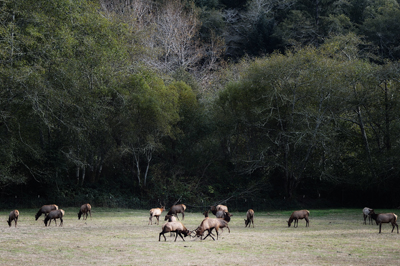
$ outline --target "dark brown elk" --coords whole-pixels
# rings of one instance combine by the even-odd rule
[[[372,210],[370,214],[372,219],[375,220],[377,225],[379,225],[379,233],[381,233],[381,229],[382,223],[391,223],[392,225],[392,234],[396,225],[397,228],[397,233],[399,233],[399,231],[397,223],[396,224],[397,219],[397,215],[393,213],[383,213],[377,214],[373,211]]]
[[[63,217],[65,213],[64,210],[60,209],[61,210],[54,210],[52,211],[45,217],[44,222],[45,226],[47,226],[47,222],[49,222],[48,225],[49,227],[51,223],[51,220],[54,220],[57,227],[57,224],[56,219],[60,219],[60,226],[63,226]]]
[[[183,239],[181,240],[185,241],[184,236],[183,238],[182,233],[185,237],[189,235],[190,235],[190,231],[180,222],[166,222],[162,227],[162,231],[159,235],[159,242],[162,234],[163,235],[166,242],[166,238],[164,234],[168,232],[175,232],[176,234],[176,236],[174,241],[175,243],[178,236],[178,235]]]
[[[234,216],[228,212],[223,210],[218,210],[220,211],[217,211],[215,215],[216,215],[216,218],[220,218],[226,220],[224,221],[230,222],[231,218],[229,217]]]
[[[370,213],[372,210],[373,212],[373,209],[366,207],[363,210],[363,214],[364,224],[366,224],[366,220],[368,217],[369,223],[369,224],[373,224],[372,219]]]
[[[90,214],[90,218],[92,218],[91,215],[91,206],[88,202],[88,204],[83,204],[80,208],[79,212],[78,213],[78,219],[79,221],[82,215],[83,215],[83,220],[87,220],[88,214],[88,213]]]
[[[186,206],[183,204],[177,204],[179,205],[174,205],[172,206],[167,214],[168,215],[173,215],[177,217],[179,221],[178,215],[176,214],[181,213],[182,215],[182,220],[184,220],[184,213],[186,209]]]
[[[39,210],[35,216],[35,220],[36,220],[43,214],[47,215],[49,213],[54,210],[58,210],[58,206],[54,204],[50,205],[43,205]]]
[[[228,212],[228,210],[227,206],[223,205],[218,205],[216,206],[211,206],[210,209],[213,214],[216,215],[217,211],[224,211]]]
[[[12,221],[16,222],[15,223],[15,227],[17,227],[17,224],[19,215],[19,211],[18,210],[14,210],[10,212],[8,221],[7,222],[10,228],[11,226]]]
[[[292,221],[294,221],[294,227],[298,227],[298,220],[301,219],[305,219],[306,221],[306,227],[310,226],[309,225],[309,219],[308,219],[310,212],[307,210],[301,210],[297,211],[294,211],[291,215],[288,221],[287,222],[289,228],[291,225]]]
[[[245,223],[245,227],[249,226],[249,229],[252,223],[253,225],[253,229],[254,227],[254,210],[250,209],[249,209],[246,214],[247,218],[248,219],[244,219]]]
[[[148,226],[150,223],[152,226],[152,218],[155,217],[156,217],[157,221],[157,226],[159,223],[159,218],[162,213],[165,209],[165,206],[161,206],[161,208],[152,208],[149,212],[150,214]]]
[[[218,229],[223,228],[227,227],[230,234],[230,229],[227,222],[224,220],[220,218],[205,218],[201,223],[199,227],[195,230],[197,236],[201,238],[201,240],[202,240],[206,239],[209,235],[215,242],[215,238],[212,235],[212,230],[215,229],[217,236],[217,241],[218,239]],[[203,239],[204,233],[206,230],[208,233]]]

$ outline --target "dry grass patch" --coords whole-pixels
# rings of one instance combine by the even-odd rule
[[[230,224],[231,234],[225,229],[217,242],[208,238],[204,241],[187,238],[184,243],[178,236],[177,242],[166,234],[167,241],[158,241],[162,220],[160,216],[160,225],[148,225],[148,210],[116,210],[93,208],[92,218],[85,221],[77,219],[78,208],[67,208],[63,227],[44,227],[42,216],[37,222],[34,217],[36,210],[20,210],[18,228],[8,227],[6,221],[9,211],[0,212],[0,216],[4,223],[0,224],[0,265],[80,265],[84,264],[115,265],[169,264],[180,265],[267,265],[291,265],[295,264],[314,265],[380,265],[384,264],[397,265],[400,260],[400,234],[390,233],[391,225],[384,225],[379,235],[377,225],[363,225],[361,210],[310,210],[310,227],[306,228],[304,220],[300,220],[298,228],[288,228],[286,222],[291,212],[255,212],[255,228],[244,228],[245,213],[234,213]],[[189,230],[195,229],[203,219],[202,213],[187,213],[184,223]]]

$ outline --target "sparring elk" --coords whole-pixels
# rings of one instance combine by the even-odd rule
[[[201,240],[202,240],[206,239],[209,235],[215,242],[215,238],[212,235],[212,230],[215,229],[217,236],[217,241],[218,239],[218,229],[228,228],[229,233],[230,233],[230,229],[228,225],[228,222],[220,218],[205,218],[201,223],[199,227],[195,230],[197,236],[201,238]],[[208,230],[208,234],[203,238],[204,232]]]
[[[152,208],[149,212],[150,214],[148,226],[150,223],[152,226],[152,218],[155,217],[156,217],[157,221],[157,226],[159,223],[159,218],[162,213],[165,209],[165,206],[161,206],[161,208]]]
[[[289,228],[291,225],[292,221],[294,221],[294,227],[299,227],[298,226],[298,220],[301,219],[305,219],[306,221],[306,227],[310,226],[309,225],[309,219],[308,219],[310,212],[307,210],[300,210],[298,211],[294,211],[291,215],[288,221],[287,222]],[[297,226],[296,225],[297,223]]]
[[[372,219],[375,220],[377,225],[379,225],[379,233],[381,233],[381,229],[382,223],[391,223],[392,227],[392,234],[396,225],[397,228],[397,233],[399,233],[399,231],[397,223],[396,224],[397,219],[397,215],[393,213],[383,213],[377,214],[372,210],[370,213]]]
[[[175,232],[176,234],[176,236],[174,241],[175,243],[178,236],[178,235],[183,239],[181,240],[185,241],[184,236],[183,238],[182,233],[185,237],[189,235],[190,235],[190,231],[180,222],[166,222],[162,227],[162,231],[159,235],[159,242],[161,238],[161,235],[163,235],[166,242],[166,238],[164,234],[168,232]]]
[[[173,215],[177,217],[179,221],[179,218],[177,214],[180,213],[182,214],[182,222],[184,219],[184,213],[186,209],[186,206],[183,204],[177,204],[179,205],[174,205],[172,206],[167,214],[168,215]]]
[[[11,226],[12,221],[16,222],[15,223],[15,227],[17,227],[17,224],[19,215],[19,211],[18,210],[14,210],[10,212],[8,221],[7,222],[10,228]]]
[[[250,229],[251,225],[252,223],[253,225],[253,229],[254,227],[254,210],[250,209],[249,209],[246,214],[247,218],[248,219],[244,219],[245,223],[245,227],[249,226]]]
[[[375,211],[373,209],[366,207],[363,210],[363,214],[364,224],[366,224],[366,221],[368,217],[369,223],[369,224],[373,224],[372,220],[371,215],[370,216],[371,211]]]
[[[60,209],[59,210],[55,210],[51,211],[45,218],[44,221],[45,226],[47,226],[47,222],[49,222],[48,225],[49,227],[51,223],[51,220],[54,220],[55,222],[56,227],[57,225],[56,219],[60,219],[60,221],[61,221],[59,226],[61,227],[63,224],[63,217],[65,213],[64,210]]]
[[[90,218],[92,218],[91,215],[91,206],[88,202],[87,204],[83,204],[80,208],[79,212],[78,213],[78,219],[79,221],[83,213],[83,220],[87,220],[88,214],[88,213],[90,214]]]
[[[39,220],[37,219],[43,214],[45,214],[45,216],[49,213],[54,210],[58,210],[58,206],[54,204],[50,205],[43,205],[36,214],[35,216],[35,220]]]

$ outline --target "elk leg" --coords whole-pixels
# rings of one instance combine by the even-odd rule
[[[306,222],[306,227],[310,226],[309,225],[309,220],[306,216],[305,218]]]
[[[212,235],[211,233],[212,229],[207,229],[208,233],[207,236],[202,239],[203,240],[205,240],[209,235],[215,242],[215,239]]]
[[[182,212],[182,222],[184,219],[184,212]]]
[[[163,235],[166,242],[166,238],[163,232],[162,231],[159,235],[159,242],[162,234]]]
[[[181,231],[180,230],[176,231],[175,243],[178,235],[183,239],[181,240],[185,241],[184,237],[181,235]]]
[[[63,225],[63,220],[61,216],[60,219],[61,223],[60,221],[60,227],[64,226]]]
[[[382,223],[379,223],[379,233],[381,233],[381,227]]]

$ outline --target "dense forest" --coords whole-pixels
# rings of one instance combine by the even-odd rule
[[[300,205],[319,207],[333,206],[384,207],[396,208],[400,205],[397,189],[400,185],[400,5],[398,0],[56,0],[1,0],[0,8],[0,207],[37,207],[41,204],[57,204],[61,206],[76,206],[88,202],[96,206],[143,208],[180,201],[192,208],[223,202],[240,211],[248,208],[269,209]]]

